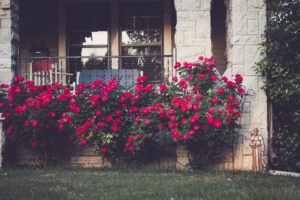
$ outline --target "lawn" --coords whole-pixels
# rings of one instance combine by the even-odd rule
[[[0,199],[10,199],[17,200],[36,199],[40,200],[55,199],[104,199],[133,200],[139,199],[144,200],[148,199],[171,200],[176,200],[185,199],[189,200],[198,199],[208,200],[215,199],[268,200],[286,200],[291,199],[296,200],[300,199],[300,178],[274,176],[267,174],[243,172],[234,173],[227,171],[220,172],[212,171],[205,172],[201,171],[192,172],[190,171],[181,171],[174,169],[128,169],[130,168],[106,169],[64,168],[57,168],[35,169],[20,169],[0,170]]]

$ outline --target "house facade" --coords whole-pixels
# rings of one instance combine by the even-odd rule
[[[0,83],[11,83],[13,75],[23,75],[27,80],[34,79],[34,70],[41,72],[49,64],[62,73],[70,76],[58,77],[58,81],[68,84],[76,79],[76,72],[86,69],[121,69],[138,68],[155,83],[171,77],[174,73],[173,66],[174,62],[195,61],[199,56],[210,57],[216,60],[217,68],[221,74],[226,76],[230,79],[236,74],[241,74],[244,78],[244,82],[247,92],[243,107],[243,112],[241,120],[240,138],[233,154],[218,167],[226,169],[252,170],[257,158],[250,144],[253,129],[257,129],[264,142],[264,160],[267,161],[268,143],[267,114],[267,101],[265,93],[261,88],[264,80],[261,76],[256,74],[253,67],[259,59],[259,45],[262,41],[266,19],[266,6],[264,0],[42,0],[0,0]],[[186,162],[187,158],[178,156],[179,162]],[[2,138],[0,143],[4,144]]]

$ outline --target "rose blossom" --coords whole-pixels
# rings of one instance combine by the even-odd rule
[[[131,143],[135,142],[134,141],[134,136],[133,138],[132,136],[128,138],[128,142]]]
[[[205,74],[199,74],[199,78],[202,79],[204,79],[205,78]]]
[[[211,102],[215,104],[218,103],[218,99],[215,97],[213,97],[211,101],[213,101]]]
[[[174,122],[175,120],[176,122],[176,116],[174,115],[173,114],[170,118],[170,120]]]
[[[215,81],[217,78],[217,76],[215,75],[213,75],[210,77],[212,81]]]
[[[196,99],[199,100],[203,97],[203,95],[199,93],[196,95]]]
[[[191,136],[192,136],[196,133],[192,130],[191,130],[187,133]]]
[[[144,121],[146,125],[149,125],[150,123],[150,119],[145,119]]]
[[[81,143],[83,146],[87,144],[87,140],[86,139],[82,139],[81,142]]]
[[[33,120],[32,125],[32,126],[36,127],[34,126],[38,126],[38,121],[37,120]]]
[[[188,140],[188,135],[184,134],[182,137],[182,138],[184,141]]]
[[[134,150],[134,146],[130,146],[129,150],[130,152],[134,152],[135,148]]]
[[[108,151],[109,150],[105,147],[104,146],[101,150],[103,154],[107,153]]]
[[[224,94],[224,89],[223,88],[219,88],[217,92],[219,93],[217,94]]]
[[[38,143],[34,141],[33,143],[32,141],[32,147],[35,148],[36,148],[37,144]]]
[[[138,133],[136,136],[138,140],[141,140],[142,138],[141,134]]]

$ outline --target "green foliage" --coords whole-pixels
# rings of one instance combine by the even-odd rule
[[[267,3],[267,23],[265,33],[265,39],[262,50],[263,58],[258,64],[257,72],[261,73],[267,77],[264,87],[267,93],[269,103],[273,104],[274,135],[273,146],[279,159],[279,165],[272,167],[287,170],[300,171],[300,97],[300,15],[300,2],[297,0],[269,0]]]

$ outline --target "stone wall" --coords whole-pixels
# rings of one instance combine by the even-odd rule
[[[19,41],[18,30],[18,11],[19,7],[18,4],[18,0],[0,0],[0,84],[4,83],[7,84],[11,83],[11,81],[16,69],[18,61],[18,45]],[[4,138],[2,132],[2,119],[0,119],[0,168],[2,163],[2,150],[4,142]]]
[[[260,134],[264,137],[265,151],[264,155],[267,155],[267,139],[268,135],[267,128],[267,102],[265,93],[261,88],[263,84],[263,78],[255,74],[254,68],[255,62],[259,61],[259,54],[258,47],[262,40],[262,36],[266,20],[266,8],[264,0],[226,0],[227,12],[227,49],[228,65],[224,75],[232,79],[235,74],[240,73],[244,78],[244,84],[247,90],[247,95],[245,99],[243,114],[241,120],[242,129],[240,129],[240,136],[234,155],[227,156],[229,158],[217,167],[221,168],[247,170],[251,170],[253,161],[252,150],[249,145],[250,135],[254,128],[258,128]],[[211,33],[210,14],[210,10],[211,0],[174,0],[177,14],[177,23],[176,27],[175,40],[177,51],[177,57],[178,61],[194,61],[198,56],[202,55],[208,57],[212,57],[211,41],[210,37]]]

